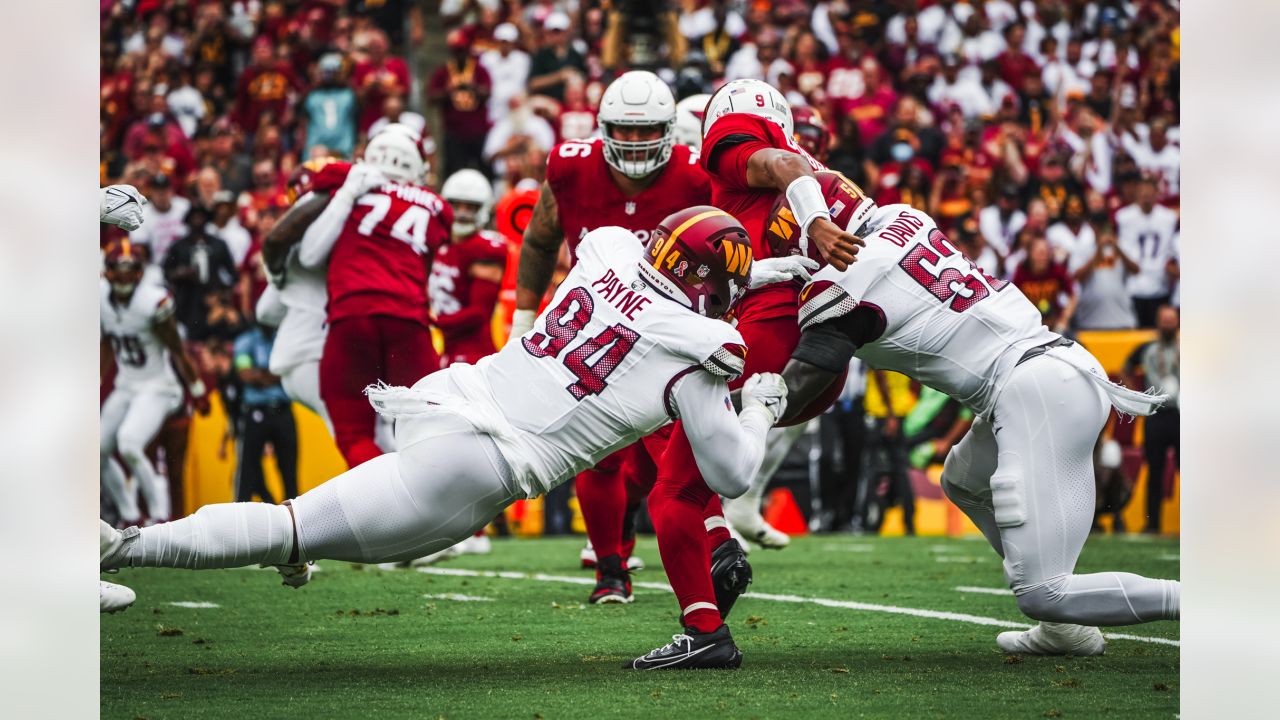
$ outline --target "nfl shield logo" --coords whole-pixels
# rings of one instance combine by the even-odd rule
[[[636,211],[636,205],[634,201],[628,201],[625,205],[624,211],[628,215],[633,215]]]
[[[707,265],[700,265],[696,271],[697,276],[700,278],[705,278],[709,275],[710,269]]]

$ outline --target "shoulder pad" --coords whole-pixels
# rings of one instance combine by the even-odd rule
[[[799,311],[798,321],[802,332],[812,326],[847,314],[853,311],[857,303],[838,283],[824,279],[814,279],[802,289],[798,297]]]
[[[745,365],[747,347],[740,343],[723,343],[705,359],[701,363],[702,367],[711,374],[731,380],[742,375]]]

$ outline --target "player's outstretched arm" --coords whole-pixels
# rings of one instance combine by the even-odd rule
[[[277,222],[263,240],[262,256],[269,275],[278,286],[277,279],[283,279],[289,250],[301,241],[307,229],[328,205],[330,197],[328,192],[308,193],[298,200]]]
[[[299,259],[303,266],[312,269],[317,269],[325,264],[357,200],[367,192],[385,183],[386,179],[380,170],[364,162],[359,162],[350,169],[343,184],[333,195],[327,205],[309,225],[304,233],[299,250]]]
[[[784,193],[802,230],[802,246],[810,240],[815,243],[825,259],[839,270],[844,270],[856,260],[858,248],[865,245],[862,239],[832,223],[824,196],[808,160],[796,153],[776,148],[763,148],[752,153],[747,162],[746,177],[749,186],[759,188],[769,188]]]
[[[170,313],[168,316],[156,320],[153,325],[156,335],[169,352],[174,361],[175,366],[182,380],[188,389],[201,415],[207,415],[210,409],[205,385],[199,377],[192,361],[181,341],[175,317]]]
[[[524,233],[517,272],[516,310],[513,316],[511,337],[518,337],[531,329],[536,318],[538,308],[550,285],[564,239],[558,216],[557,201],[550,186],[543,182],[539,199]]]
[[[705,372],[694,371],[679,381],[673,391],[675,403],[699,470],[710,488],[725,497],[734,498],[744,494],[763,461],[766,435],[785,407],[786,389],[778,375],[768,374],[753,376],[744,387],[742,395],[743,411],[735,412],[728,402],[728,391],[724,378]]]
[[[845,370],[857,347],[850,332],[841,325],[848,324],[847,316],[814,325],[803,331],[799,342],[782,374],[788,388],[787,405],[789,412],[784,412],[780,422],[787,423],[793,420],[809,407]]]

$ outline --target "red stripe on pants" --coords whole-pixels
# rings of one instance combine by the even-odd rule
[[[330,324],[320,364],[320,392],[332,420],[336,442],[350,468],[383,454],[375,441],[376,413],[363,393],[365,387],[381,379],[391,385],[410,386],[440,367],[429,329],[414,321],[388,316],[342,318]]]

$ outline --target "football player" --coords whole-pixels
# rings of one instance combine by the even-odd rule
[[[100,558],[103,569],[133,566],[209,569],[263,564],[284,567],[286,584],[301,585],[308,579],[310,560],[329,559],[368,563],[410,559],[444,548],[468,536],[514,500],[542,494],[677,417],[685,424],[695,459],[717,491],[731,497],[743,492],[762,459],[764,434],[782,412],[786,388],[777,374],[751,377],[742,388],[740,413],[733,410],[726,382],[741,371],[746,351],[736,330],[721,318],[732,309],[754,278],[751,246],[742,226],[725,211],[697,205],[664,218],[645,247],[626,228],[606,227],[590,232],[577,247],[578,261],[532,329],[494,355],[433,373],[410,388],[370,387],[369,398],[381,413],[396,418],[403,449],[373,459],[284,504],[240,503],[207,505],[179,521],[120,532],[100,523]],[[742,658],[725,626],[696,658],[706,667],[736,667]]]
[[[815,274],[799,296],[802,336],[784,372],[790,392],[788,407],[803,407],[843,370],[854,355],[871,365],[903,373],[960,401],[976,414],[972,428],[946,457],[941,484],[947,496],[971,518],[1004,561],[1004,572],[1021,612],[1042,623],[1029,630],[1000,633],[996,644],[1008,653],[1098,655],[1106,648],[1098,625],[1125,625],[1179,617],[1180,583],[1115,572],[1074,574],[1077,559],[1090,530],[1095,506],[1093,447],[1112,407],[1131,415],[1150,415],[1162,404],[1166,396],[1141,394],[1110,382],[1098,361],[1083,347],[1044,328],[1039,311],[1014,285],[990,277],[954,247],[930,217],[904,204],[882,208],[856,264],[844,270],[830,266]]]
[[[406,384],[440,367],[431,336],[427,292],[428,268],[437,249],[448,240],[453,213],[446,202],[422,184],[426,168],[418,135],[406,126],[392,124],[370,139],[362,160],[352,165],[337,162],[320,169],[313,180],[313,191],[325,207],[308,226],[297,249],[301,267],[318,272],[327,266],[327,334],[319,367],[321,396],[330,417],[337,445],[351,468],[383,453],[376,440],[377,416],[362,394],[364,386],[380,379]]]
[[[660,221],[680,208],[711,202],[708,179],[698,164],[698,152],[675,143],[676,103],[668,85],[650,71],[626,72],[609,85],[601,99],[598,115],[601,138],[563,142],[551,150],[539,199],[524,234],[518,269],[515,311],[512,320],[512,339],[521,336],[530,328],[552,279],[562,245],[567,239],[571,260],[576,259],[578,244],[592,228],[620,225],[633,233],[637,247],[647,242]],[[633,516],[656,479],[656,457],[660,457],[668,430],[617,452],[578,476],[575,485],[590,542],[582,554],[583,566],[596,565],[597,584],[588,598],[591,603],[625,603],[633,600],[629,571],[643,566],[639,559],[631,557],[635,542]],[[717,500],[695,524],[712,535],[712,548],[731,540]],[[730,554],[740,557],[740,548]]]
[[[790,199],[805,247],[811,243],[839,269],[853,263],[860,241],[856,234],[834,224],[814,171],[826,168],[796,144],[790,106],[778,90],[758,80],[735,80],[721,87],[709,100],[704,116],[700,163],[711,179],[712,204],[736,216],[747,230],[758,258],[771,257],[765,234],[776,199],[783,194]],[[695,667],[703,644],[718,633],[724,616],[751,579],[744,571],[735,585],[721,585],[711,577],[724,558],[714,558],[709,565],[705,534],[689,531],[712,504],[719,504],[690,454],[690,443],[678,422],[673,427],[649,503],[664,566],[678,600],[685,630],[679,643],[669,644],[633,661],[633,667]],[[748,293],[735,313],[738,327],[751,350],[746,365],[755,372],[781,372],[799,337],[795,300],[798,284],[771,284]],[[816,415],[834,400],[840,384],[832,383],[828,393],[797,414],[797,422]],[[854,207],[845,209],[858,221],[850,227],[857,232],[875,207],[873,201],[860,195]]]
[[[454,219],[449,242],[441,246],[432,265],[429,283],[429,292],[434,320],[445,340],[441,368],[457,362],[473,363],[496,351],[493,340],[492,322],[508,253],[505,237],[484,228],[494,196],[489,181],[475,169],[463,169],[446,178],[440,194],[453,207]]]
[[[169,292],[158,284],[143,283],[143,259],[129,240],[120,240],[109,246],[105,254],[105,280],[100,294],[101,364],[104,374],[115,364],[114,388],[101,407],[100,465],[103,483],[125,523],[137,523],[141,516],[134,493],[126,487],[125,475],[113,456],[118,451],[130,469],[136,485],[146,500],[149,522],[167,522],[171,513],[168,482],[153,466],[145,450],[167,417],[183,404],[183,386],[174,374],[174,364],[201,414],[209,412],[205,388],[182,344],[174,316],[175,304]]]
[[[676,143],[690,147],[693,151],[700,149],[702,140],[702,122],[706,107],[711,95],[704,93],[687,96],[676,104],[676,117],[674,129]]]

